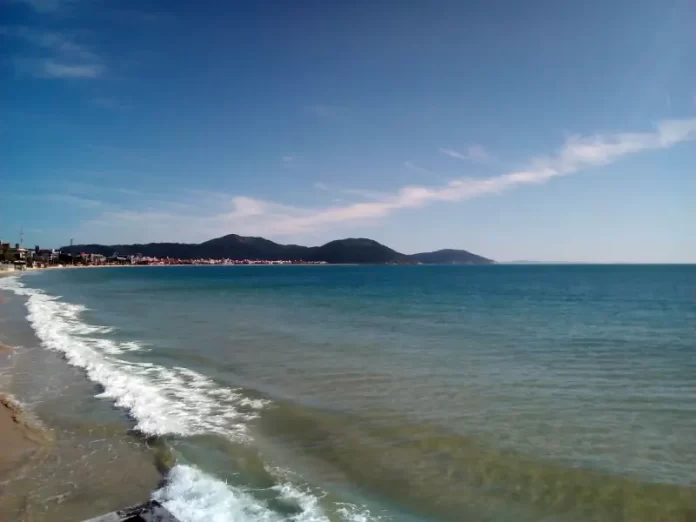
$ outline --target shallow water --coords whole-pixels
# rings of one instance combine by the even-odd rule
[[[147,499],[161,480],[150,450],[139,435],[129,432],[131,423],[126,414],[93,397],[95,385],[86,379],[81,369],[67,365],[59,354],[43,349],[26,319],[25,298],[9,294],[0,307],[0,336],[2,341],[15,346],[14,354],[0,362],[0,389],[21,399],[24,408],[45,432],[45,442],[39,446],[37,454],[7,476],[0,477],[0,520],[34,522],[77,521]]]
[[[360,521],[377,520],[696,520],[696,266],[567,266],[379,267],[166,267],[51,271],[0,280],[0,286],[25,303],[30,325],[41,343],[35,356],[25,358],[34,379],[44,376],[55,385],[30,399],[41,419],[65,433],[105,429],[113,452],[168,472],[166,484],[154,494],[184,520]],[[125,439],[129,444],[114,448],[112,441]],[[118,459],[108,465],[117,470],[125,464]]]

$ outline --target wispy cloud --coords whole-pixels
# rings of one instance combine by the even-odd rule
[[[425,168],[419,166],[415,164],[411,161],[405,161],[403,164],[404,168],[413,172],[430,175],[432,174],[432,172]]]
[[[282,161],[284,164],[288,164],[293,163],[296,159],[296,157],[292,155],[287,155],[282,157]]]
[[[317,190],[347,196],[352,196],[369,200],[381,200],[384,196],[384,194],[380,192],[360,189],[344,188],[331,185],[321,182],[317,182],[312,186]]]
[[[70,194],[46,194],[40,195],[31,196],[31,198],[43,201],[47,201],[85,209],[95,209],[104,205],[102,201],[91,199]]]
[[[18,38],[34,46],[53,51],[53,52],[87,60],[97,59],[95,54],[87,47],[78,43],[69,35],[53,31],[44,31],[24,26],[4,26],[0,28],[0,34]]]
[[[115,194],[133,196],[139,196],[143,194],[140,191],[124,187],[118,187],[101,184],[86,183],[75,181],[69,182],[61,182],[60,186],[65,190],[72,194],[76,193],[82,195],[79,197],[86,196],[92,198],[106,194]]]
[[[39,67],[35,69],[35,76],[39,77],[54,78],[96,78],[102,74],[103,70],[103,66],[97,64],[87,65],[80,65],[60,63],[52,60],[46,60],[41,63]]]
[[[467,147],[464,151],[460,151],[448,148],[439,148],[440,152],[446,155],[457,159],[481,163],[486,163],[491,161],[495,158],[481,145],[475,144]]]
[[[554,155],[532,158],[527,167],[484,179],[458,178],[439,186],[404,186],[391,193],[353,191],[362,201],[319,208],[296,207],[244,196],[230,196],[231,210],[195,217],[166,212],[154,213],[132,211],[106,213],[96,222],[86,225],[85,234],[97,234],[106,227],[118,234],[136,233],[138,240],[164,240],[184,237],[188,240],[196,240],[232,232],[280,237],[306,234],[337,226],[374,222],[401,210],[421,208],[439,202],[458,202],[488,195],[498,194],[525,185],[543,184],[552,179],[574,174],[586,169],[610,164],[625,157],[645,151],[669,148],[681,142],[696,140],[696,119],[661,121],[653,132],[601,134],[583,137],[573,135]],[[138,225],[119,229],[124,222]],[[120,236],[120,240],[132,240],[136,239]]]
[[[66,33],[51,31],[43,31],[23,26],[2,26],[0,30],[0,34],[22,41],[28,46],[28,52],[14,56],[14,62],[20,72],[27,73],[39,78],[63,78],[92,79],[100,76],[107,70],[103,62],[95,52],[85,45],[78,43],[74,37]]]
[[[21,3],[30,7],[34,10],[40,13],[55,13],[67,7],[69,7],[77,3],[77,0],[12,0],[16,3]]]

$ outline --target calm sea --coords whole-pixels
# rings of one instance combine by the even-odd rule
[[[148,491],[184,521],[261,521],[696,521],[696,266],[567,266],[409,267],[405,266],[239,267],[159,267],[58,270],[0,279],[0,287],[19,300],[37,339],[31,381],[14,390],[48,425],[68,424],[85,446],[129,440],[102,469],[124,468],[142,460],[163,472],[165,480]]]

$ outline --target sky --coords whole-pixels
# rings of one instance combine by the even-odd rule
[[[483,1],[214,1],[0,0],[0,239],[32,246],[53,247],[74,243],[198,242],[231,233],[266,237],[279,242],[315,245],[342,237],[370,237],[404,253],[459,247],[499,261],[526,260],[597,262],[696,262],[696,4],[689,0]]]

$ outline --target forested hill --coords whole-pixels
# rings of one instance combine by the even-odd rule
[[[89,244],[62,247],[62,251],[73,253],[94,253],[110,256],[116,253],[123,256],[140,254],[148,257],[189,259],[212,258],[219,259],[286,260],[322,261],[333,264],[348,263],[375,264],[393,263],[410,264],[492,264],[492,260],[461,250],[442,250],[411,255],[402,254],[374,240],[363,238],[351,238],[332,241],[321,246],[311,247],[296,245],[284,245],[259,237],[248,237],[231,234],[198,244],[176,243],[156,243],[111,245]]]

